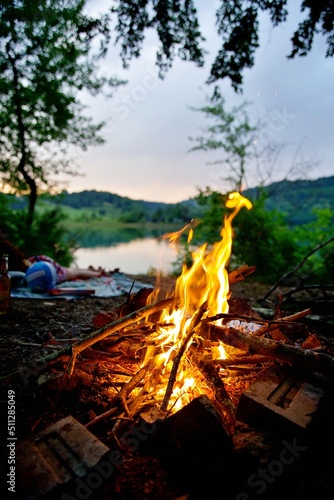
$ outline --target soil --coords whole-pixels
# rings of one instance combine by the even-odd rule
[[[109,418],[93,428],[92,432],[111,449],[122,450],[122,462],[96,491],[92,490],[87,498],[132,500],[157,499],[223,499],[230,500],[271,499],[328,499],[327,491],[334,486],[334,472],[333,453],[334,449],[333,398],[329,397],[318,413],[314,431],[300,435],[280,428],[252,427],[238,421],[236,434],[229,441],[233,449],[217,451],[207,436],[204,446],[200,436],[191,436],[196,444],[184,452],[176,442],[173,449],[153,440],[141,444],[138,449],[124,451],[112,433],[114,421]],[[1,365],[2,387],[5,391],[14,390],[16,399],[16,432],[19,443],[33,437],[65,416],[71,415],[84,425],[108,409],[108,400],[104,399],[105,389],[100,385],[101,365],[104,370],[105,364],[99,364],[96,355],[78,361],[72,380],[42,380],[45,373],[57,371],[57,364],[50,364],[47,369],[39,361],[69,343],[86,336],[94,330],[93,318],[102,311],[113,311],[123,304],[127,297],[108,299],[86,297],[79,300],[32,300],[12,299],[10,313],[0,318],[1,332]],[[302,321],[310,335],[317,335],[326,354],[334,355],[333,317],[329,311],[320,309],[321,315]],[[234,285],[231,303],[235,311],[246,313],[259,305],[258,298],[264,295],[269,288],[259,284],[242,282]],[[239,392],[233,387],[231,397],[237,405],[241,392],[254,379],[245,377],[245,383],[240,385]],[[162,294],[173,289],[173,278],[165,278],[161,284]],[[73,493],[63,496],[58,491],[45,498],[85,498]],[[306,303],[301,301],[289,308],[286,303],[287,311],[301,310]],[[155,279],[148,276],[138,276],[134,278],[154,285]],[[281,289],[276,291],[270,307],[276,307]],[[284,461],[286,447],[290,451],[289,460]],[[26,492],[21,491],[16,498],[26,498]],[[1,443],[7,439],[5,432]],[[4,394],[2,403],[7,402]],[[125,429],[132,423],[126,422]],[[64,364],[59,367],[64,371]]]

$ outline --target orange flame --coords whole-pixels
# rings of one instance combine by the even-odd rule
[[[164,369],[163,375],[167,377],[170,371],[173,359],[185,338],[191,319],[202,303],[207,302],[207,315],[214,315],[228,312],[229,285],[228,274],[226,267],[231,256],[233,231],[231,223],[242,207],[252,208],[251,202],[237,192],[233,192],[229,196],[225,207],[233,209],[232,214],[225,216],[223,228],[220,233],[222,240],[216,243],[208,251],[208,245],[204,244],[192,253],[193,264],[189,269],[184,265],[180,276],[177,280],[175,290],[175,296],[177,308],[170,313],[165,312],[160,322],[170,325],[164,329],[163,324],[153,338],[155,345],[159,345],[159,352],[152,346],[147,347],[144,363],[154,355],[157,367],[163,365]],[[174,389],[172,401],[176,408],[182,407],[184,395],[191,385],[196,392],[196,385],[194,375],[194,368],[189,366],[189,360],[181,362],[178,373],[177,384]],[[176,233],[169,233],[170,240],[175,241],[190,226],[190,239],[192,235],[193,227],[189,224]],[[215,359],[227,357],[221,344],[217,353],[212,353]]]

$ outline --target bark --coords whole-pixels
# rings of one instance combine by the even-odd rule
[[[211,325],[210,330],[211,340],[220,340],[226,344],[243,350],[251,354],[258,354],[266,356],[270,358],[281,360],[293,365],[302,371],[310,372],[317,371],[334,380],[334,359],[330,356],[325,354],[299,348],[268,339],[255,337],[241,332],[233,328],[228,328]]]

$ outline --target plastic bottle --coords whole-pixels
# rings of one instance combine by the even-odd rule
[[[0,315],[8,314],[10,305],[10,278],[8,274],[8,255],[4,253],[1,260],[0,273]]]

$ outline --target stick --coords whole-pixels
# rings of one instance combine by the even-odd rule
[[[176,356],[175,357],[168,382],[167,388],[165,394],[164,399],[161,406],[161,411],[166,412],[168,407],[169,401],[172,394],[173,388],[176,378],[179,365],[182,357],[185,351],[190,340],[194,333],[196,327],[200,321],[204,313],[207,309],[207,302],[204,302],[200,307],[193,317],[188,329],[189,331],[185,337]]]
[[[296,321],[307,316],[308,315],[312,313],[311,309],[309,308],[304,310],[293,314],[288,316],[283,317],[278,319],[277,322],[289,322]]]
[[[334,236],[333,236],[326,241],[320,244],[305,255],[301,262],[291,271],[283,275],[270,289],[260,300],[265,301],[271,294],[281,283],[284,284],[284,281],[289,277],[296,273],[304,264],[311,255],[327,245],[333,241],[334,241]]]
[[[77,355],[81,353],[83,350],[97,342],[132,324],[156,312],[169,306],[174,302],[175,298],[168,298],[166,299],[162,299],[145,307],[133,312],[128,315],[113,322],[87,336],[87,337],[75,343],[72,347],[72,356],[69,363],[67,371],[69,375],[73,374],[74,367]]]
[[[228,277],[229,283],[230,285],[243,280],[250,274],[254,272],[256,270],[256,266],[252,266],[244,265],[234,270],[229,273],[228,272]]]
[[[233,328],[228,328],[211,325],[210,330],[211,337],[222,341],[227,344],[238,348],[250,353],[255,353],[282,360],[290,363],[298,367],[303,370],[312,371],[318,371],[334,380],[334,360],[331,356],[305,349],[302,349],[275,341],[263,338],[254,337],[243,333]]]
[[[260,355],[256,355],[252,356],[241,356],[232,358],[222,359],[215,359],[212,363],[217,364],[222,367],[225,367],[233,365],[233,366],[246,365],[254,365],[259,364],[266,363],[271,360],[268,356]]]

